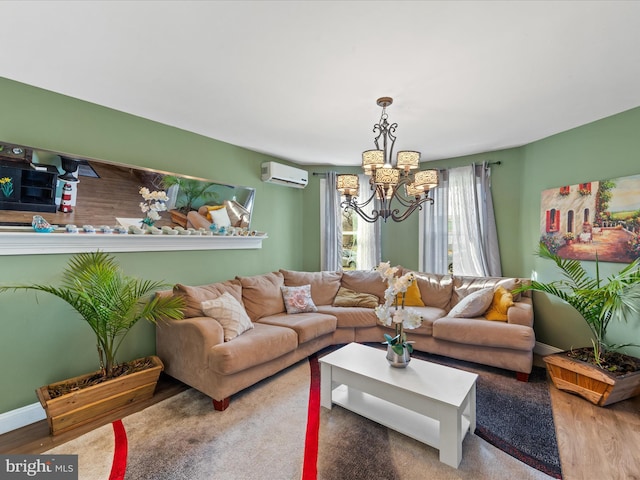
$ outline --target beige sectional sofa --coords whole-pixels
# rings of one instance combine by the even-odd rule
[[[330,345],[354,342],[383,342],[383,333],[390,333],[389,329],[379,324],[373,308],[357,306],[333,306],[339,298],[344,304],[344,289],[384,302],[385,283],[376,271],[305,272],[281,270],[276,272],[246,277],[200,286],[175,285],[173,291],[162,291],[158,295],[180,295],[186,302],[184,319],[159,323],[156,330],[157,354],[164,363],[167,374],[199,390],[212,398],[216,409],[223,410],[228,406],[230,396],[263,379]],[[452,318],[447,314],[466,297],[482,295],[500,285],[511,291],[528,279],[492,277],[465,277],[414,272],[421,298],[425,306],[411,307],[420,313],[423,323],[419,328],[407,331],[408,339],[414,341],[414,349],[516,371],[519,379],[526,381],[532,367],[534,345],[533,312],[530,292],[514,295],[514,304],[507,311],[507,321],[489,321],[478,315],[473,318]],[[252,327],[229,341],[224,341],[225,331],[220,321],[205,315],[202,308],[202,302],[221,297],[226,291],[241,305],[251,321]],[[310,285],[311,298],[317,311],[288,314],[280,287]],[[400,267],[400,274],[409,271]]]

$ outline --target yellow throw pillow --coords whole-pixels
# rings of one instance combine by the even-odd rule
[[[405,299],[404,304],[406,306],[425,306],[425,305],[421,298],[421,294],[416,280],[415,279],[408,288],[404,295],[405,295]],[[398,306],[402,304],[402,294],[398,294],[397,299]]]
[[[512,292],[507,291],[503,286],[499,286],[494,290],[494,294],[492,302],[489,308],[485,313],[484,317],[488,320],[501,321],[508,321],[507,312],[508,308],[514,305]]]
[[[219,210],[226,207],[223,206],[225,205],[216,205],[214,206],[210,205],[206,205],[207,212],[206,217],[209,221],[212,221],[211,213],[210,212],[212,211]]]

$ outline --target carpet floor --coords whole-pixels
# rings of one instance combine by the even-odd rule
[[[123,453],[121,436],[117,446],[119,422],[102,427],[49,451],[53,454],[77,454],[79,458],[79,479],[84,480],[180,480],[184,479],[249,480],[257,479],[290,480],[302,478],[310,383],[310,363],[305,360],[233,396],[230,407],[222,413],[214,411],[209,398],[193,388],[121,420],[125,438]],[[437,450],[338,407],[331,410],[320,409],[317,461],[317,480],[367,479],[385,480],[422,479],[522,479],[541,480],[553,478],[527,465],[475,435],[467,435],[463,444],[463,459],[459,468],[455,469],[439,462]],[[124,477],[118,470],[117,459],[124,455],[126,462]]]
[[[517,381],[514,373],[501,369],[419,352],[415,352],[415,357],[478,374],[476,407],[477,425],[475,434],[525,463],[556,478],[562,478],[560,461],[546,370],[541,367],[534,367],[527,382]]]

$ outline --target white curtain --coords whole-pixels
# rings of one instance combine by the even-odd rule
[[[341,270],[342,250],[342,233],[340,201],[340,195],[336,188],[336,172],[328,172],[325,179],[321,179],[321,210],[320,214],[321,226],[321,270],[326,271],[332,271]]]
[[[448,273],[448,257],[449,235],[448,222],[449,218],[448,199],[449,192],[448,173],[445,169],[439,172],[439,185],[428,193],[434,200],[433,205],[424,204],[420,212],[419,223],[419,263],[420,271],[424,272],[442,274]]]
[[[356,237],[358,246],[356,257],[356,265],[358,270],[371,270],[381,262],[381,230],[380,221],[369,223],[358,216],[357,223],[357,235]],[[359,181],[361,198],[366,198],[367,189],[370,177],[364,174],[359,174]],[[363,209],[367,214],[371,214],[374,207],[374,202],[372,202]]]
[[[455,274],[459,275],[480,276],[501,276],[501,269],[496,227],[491,194],[490,170],[486,162],[481,165],[474,164],[469,166],[449,169],[449,204],[452,234],[453,268]]]
[[[435,200],[433,206],[426,205],[421,213],[420,220],[419,258],[421,271],[432,273],[444,274],[448,272],[448,248],[451,244],[453,270],[456,275],[483,276],[501,276],[501,269],[498,240],[491,194],[490,169],[486,162],[481,165],[472,165],[439,172],[439,186],[430,192]]]

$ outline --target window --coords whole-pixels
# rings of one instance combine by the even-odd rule
[[[591,195],[591,182],[587,183],[583,183],[579,184],[578,190],[579,194],[584,196],[589,195]]]
[[[560,214],[559,210],[554,209],[546,210],[546,232],[549,233],[558,232],[560,224]]]
[[[571,210],[567,212],[567,226],[566,231],[569,232],[574,232],[574,212],[575,211]]]
[[[351,210],[345,211],[341,209],[342,239],[342,244],[343,248],[342,257],[342,268],[346,270],[353,270],[357,269],[358,223],[359,220],[358,215]]]

